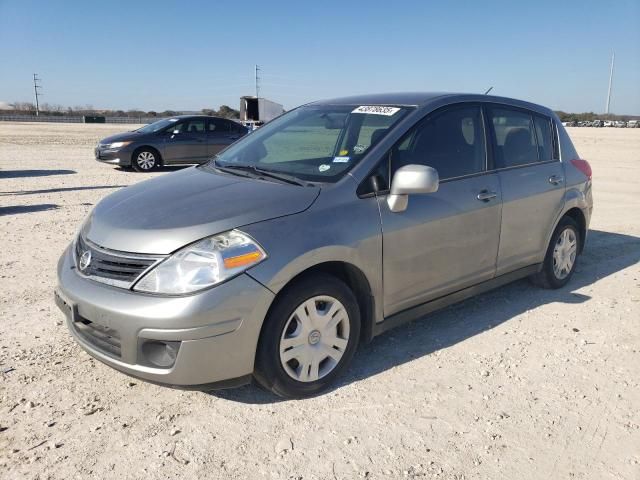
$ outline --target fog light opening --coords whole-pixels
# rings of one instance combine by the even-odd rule
[[[153,366],[161,368],[169,368],[173,366],[175,362],[181,342],[177,341],[166,341],[151,340],[143,342],[141,349],[143,356],[147,363]]]

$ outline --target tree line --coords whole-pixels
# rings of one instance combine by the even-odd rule
[[[172,110],[156,111],[146,111],[135,109],[124,110],[96,109],[91,105],[80,105],[71,107],[67,107],[60,105],[45,103],[39,105],[39,114],[47,116],[75,116],[96,115],[110,117],[169,117],[178,115],[182,112]],[[8,108],[2,108],[0,105],[0,113],[22,115],[36,115],[36,109],[35,104],[30,102],[15,102]],[[219,116],[224,118],[235,119],[239,118],[239,111],[226,105],[221,105],[218,110],[211,108],[202,108],[201,113],[207,115]]]
[[[640,119],[640,116],[628,115],[603,114],[599,114],[592,112],[572,113],[561,111],[555,111],[562,122],[569,122],[574,121],[576,122],[587,121],[591,122],[598,119],[600,120],[627,121],[635,119]]]

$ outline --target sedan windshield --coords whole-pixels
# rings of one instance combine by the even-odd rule
[[[303,180],[315,182],[335,182],[360,161],[370,148],[381,140],[386,134],[408,111],[407,107],[342,105],[312,105],[298,108],[272,121],[244,138],[220,154],[207,167],[247,168],[284,174]]]
[[[154,133],[159,131],[177,122],[180,119],[174,118],[168,119],[163,119],[144,126],[136,130],[137,132],[144,133]]]

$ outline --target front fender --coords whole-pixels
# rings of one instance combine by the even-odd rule
[[[355,267],[364,273],[371,285],[370,275],[366,275],[367,266],[362,256],[368,257],[372,257],[378,249],[375,245],[362,246],[358,249],[345,247],[337,245],[328,245],[305,252],[294,258],[290,259],[279,268],[274,268],[270,275],[264,276],[269,270],[257,268],[247,272],[253,277],[259,281],[265,281],[265,285],[276,294],[288,284],[290,280],[310,269],[324,263],[333,262],[339,262]],[[363,251],[368,253],[363,254]]]
[[[327,262],[341,262],[355,267],[362,272],[368,282],[375,301],[374,316],[377,322],[382,320],[382,245],[382,234],[377,203],[374,197],[362,199],[356,198],[337,205],[320,205],[317,209],[315,204],[309,210],[292,216],[279,218],[246,226],[241,229],[257,240],[269,255],[268,259],[249,270],[248,274],[277,294],[295,277],[311,268]]]

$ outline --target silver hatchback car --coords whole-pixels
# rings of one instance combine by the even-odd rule
[[[227,148],[206,164],[145,181],[113,193],[97,204],[59,261],[56,301],[67,317],[70,332],[86,351],[105,363],[132,376],[172,386],[218,388],[241,385],[254,378],[263,386],[284,397],[305,397],[322,391],[349,365],[359,343],[403,323],[463,299],[527,276],[545,288],[560,288],[569,281],[585,243],[592,209],[591,168],[580,159],[558,117],[549,109],[519,100],[480,95],[408,93],[358,96],[310,103],[289,112]]]

